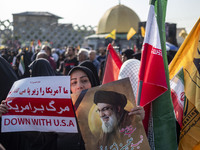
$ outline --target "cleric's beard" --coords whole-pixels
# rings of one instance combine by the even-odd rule
[[[103,121],[103,119],[104,117],[101,118],[102,124],[102,129],[104,133],[108,133],[112,132],[115,127],[116,127],[117,123],[117,118],[114,112],[110,117],[109,115],[109,120],[106,122]],[[107,117],[106,115],[105,119]]]

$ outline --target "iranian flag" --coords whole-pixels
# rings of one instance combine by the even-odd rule
[[[24,60],[24,56],[22,54],[20,58],[19,69],[18,67],[19,71],[19,74],[22,75],[25,73],[25,67]]]
[[[189,34],[182,44],[172,61],[169,66],[170,76],[173,80],[174,75],[176,78],[176,74],[180,74],[177,72],[182,68],[183,68],[184,84],[185,99],[184,104],[183,115],[181,119],[180,117],[180,122],[182,118],[182,127],[180,132],[179,143],[179,150],[199,150],[200,148],[200,79],[199,81],[200,77],[199,78],[200,72],[200,17],[197,21]],[[180,85],[179,87],[179,91],[181,89]]]
[[[165,19],[167,0],[152,0],[150,6],[146,27],[146,31],[142,51],[141,64],[140,68],[139,77],[139,85],[137,97],[137,101],[139,105],[146,107],[150,105],[151,110],[149,115],[145,114],[144,126],[150,125],[151,127],[148,128],[148,136],[151,148],[157,150],[177,150],[176,135],[176,125],[174,111],[171,96],[169,80],[169,75],[168,66],[165,42],[166,44],[165,25]]]
[[[170,81],[171,92],[172,98],[176,119],[182,129],[182,127],[183,113],[185,97],[184,84],[184,75],[183,68],[181,68],[181,69]]]

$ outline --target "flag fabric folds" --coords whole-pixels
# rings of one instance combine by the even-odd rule
[[[120,69],[122,65],[122,62],[117,53],[114,49],[110,43],[107,48],[107,58],[105,63],[105,67],[103,79],[102,84],[104,84],[114,81],[118,80],[118,77]]]
[[[170,84],[171,90],[172,100],[174,108],[176,119],[180,126],[181,127],[182,127],[183,113],[185,97],[184,84],[184,75],[182,67],[181,70],[170,80]]]
[[[18,69],[19,69],[19,73],[20,75],[24,75],[25,71],[24,57],[25,56],[21,55]]]
[[[179,37],[181,37],[185,39],[187,35],[186,31],[184,30],[186,29],[182,29],[179,34]]]
[[[38,45],[41,47],[42,46],[40,40],[38,40]]]
[[[193,60],[196,54],[198,57],[198,51],[200,54],[200,51],[198,47],[199,42],[200,30],[200,17],[199,19],[187,37],[182,44],[178,51],[174,57],[174,58],[170,64],[169,67],[170,79],[175,76],[175,75],[183,66],[183,69],[188,67],[192,64],[188,64],[188,62],[193,62]]]
[[[167,0],[152,0],[151,3],[146,26],[146,31],[142,51],[141,63],[139,75],[139,89],[137,97],[137,100],[141,106],[147,106],[151,104],[151,117],[153,128],[152,139],[153,143],[150,144],[152,149],[159,150],[177,150],[176,128],[176,124],[171,96],[169,81],[169,77],[168,66],[165,42],[166,44],[165,27],[165,16],[166,10]]]
[[[184,75],[184,87],[186,100],[184,106],[183,119],[182,123],[183,125],[181,129],[179,146],[179,150],[192,150],[200,148],[200,79],[200,26],[200,17],[198,20],[191,31],[182,44],[177,53],[172,61],[169,66],[170,78],[174,77],[174,76],[178,71],[181,67],[183,67]]]
[[[106,36],[105,38],[111,38],[115,40],[116,38],[116,29],[114,29],[111,33]]]
[[[30,44],[31,47],[35,46],[34,45],[34,41],[31,41]]]
[[[130,40],[132,36],[133,37],[136,33],[136,32],[133,27],[131,27],[128,32],[127,35],[127,40]]]
[[[154,7],[155,6],[151,5],[149,14],[147,22],[146,29],[147,30],[146,35],[144,39],[144,41],[142,53],[141,65],[139,75],[139,80],[143,82],[140,101],[140,105],[144,106],[145,105],[151,102],[168,90],[165,74],[165,71],[163,57],[161,46],[160,36],[159,33],[158,24],[155,16]]]
[[[141,28],[141,34],[143,38],[145,35],[145,30],[143,26],[141,26],[140,30]]]

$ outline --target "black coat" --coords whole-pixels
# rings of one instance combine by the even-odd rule
[[[1,133],[0,136],[0,142],[6,149],[7,150],[56,150],[57,148],[57,133],[45,132],[12,132],[8,133]],[[0,94],[1,100],[7,99],[6,98],[6,97],[12,85],[17,79],[17,77],[14,71],[10,65],[1,57],[0,58],[0,83],[1,81],[0,88]],[[55,75],[55,74],[50,65],[48,61],[44,59],[41,59],[34,61],[31,66],[33,73],[32,77],[39,76],[51,76]]]
[[[0,56],[0,104],[1,102],[1,101],[6,99],[7,95],[10,90],[10,89],[15,81],[19,79],[18,78],[15,72],[11,66],[4,58]],[[5,150],[10,150],[14,149],[19,146],[18,145],[19,134],[17,133],[0,133],[0,143],[7,149]],[[1,123],[0,126],[1,128]]]

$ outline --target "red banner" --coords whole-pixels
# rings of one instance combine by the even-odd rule
[[[141,81],[143,82],[141,94],[140,105],[143,106],[144,106],[151,102],[162,94],[168,89],[167,86],[165,74],[164,64],[162,54],[162,50],[154,47],[151,45],[147,43],[145,43],[143,47],[142,57],[140,70],[139,75],[139,81]]]
[[[122,62],[118,55],[110,43],[107,48],[108,52],[107,58],[106,62],[105,67],[104,75],[102,84],[104,84],[114,81],[118,80],[118,77],[119,73],[122,63]]]

